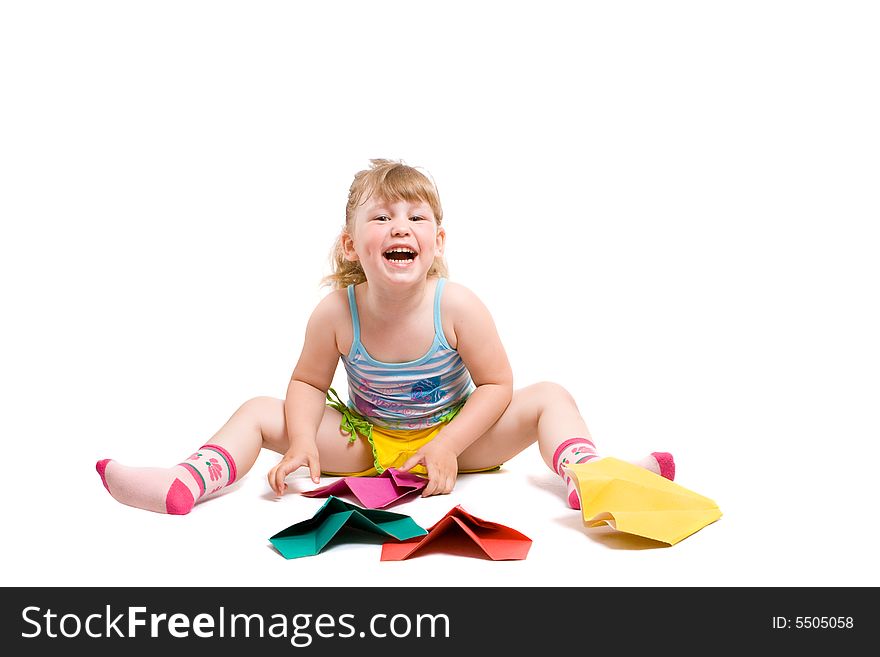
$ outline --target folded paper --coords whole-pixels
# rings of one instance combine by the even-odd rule
[[[357,530],[378,535],[382,539],[404,540],[424,535],[428,532],[408,516],[387,511],[365,509],[330,495],[330,497],[312,518],[292,525],[270,537],[269,541],[285,558],[289,559],[316,555],[335,537],[339,536],[340,541],[345,538],[345,530]]]
[[[325,497],[331,495],[337,496],[351,494],[365,507],[369,509],[384,508],[408,496],[419,492],[426,486],[427,480],[421,476],[408,472],[403,472],[395,468],[387,468],[381,475],[370,477],[345,477],[331,484],[301,494],[308,497]]]
[[[722,514],[717,504],[712,500],[636,465],[607,456],[582,464],[572,464],[565,467],[576,479],[580,494],[584,524],[588,527],[608,525],[620,531],[652,539],[673,545],[719,519]]]
[[[518,560],[525,559],[533,541],[520,532],[501,524],[484,520],[468,513],[459,505],[448,512],[443,518],[428,529],[428,535],[395,543],[389,542],[382,545],[381,561],[403,560],[428,547],[433,550],[463,555],[487,557],[493,560]]]

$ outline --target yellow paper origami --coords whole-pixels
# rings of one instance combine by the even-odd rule
[[[715,502],[643,468],[611,457],[607,457],[580,464],[567,465],[566,469],[575,477],[580,493],[584,523],[588,528],[607,524],[620,531],[652,539],[673,545],[720,518],[722,513]]]

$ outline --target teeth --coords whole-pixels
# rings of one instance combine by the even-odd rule
[[[408,264],[414,261],[417,254],[411,249],[407,247],[395,247],[384,252],[383,256],[390,262],[401,264]]]

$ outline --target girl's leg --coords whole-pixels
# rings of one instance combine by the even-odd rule
[[[288,442],[283,400],[267,397],[258,397],[245,402],[210,440],[179,465],[168,468],[143,468],[127,467],[109,459],[99,461],[96,466],[106,488],[117,501],[146,510],[179,515],[188,513],[197,501],[218,491],[244,476],[253,466],[263,447],[282,454],[287,450]],[[330,471],[351,472],[367,469],[372,463],[372,453],[364,440],[352,442],[339,430],[341,415],[333,409],[327,408],[318,432],[317,440],[322,466]]]
[[[543,461],[562,477],[568,487],[568,500],[571,508],[580,508],[577,488],[564,469],[565,464],[586,462],[599,456],[585,422],[573,398],[565,388],[554,383],[542,382],[516,391],[505,413],[490,429],[459,456],[459,467],[462,471],[488,468],[508,460],[537,440]],[[655,452],[633,463],[669,478],[674,478],[674,462],[670,454]]]

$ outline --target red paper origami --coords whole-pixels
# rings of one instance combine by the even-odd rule
[[[520,560],[525,559],[532,543],[531,539],[510,527],[478,518],[468,513],[459,505],[448,512],[443,518],[428,529],[427,535],[395,543],[383,543],[382,548],[381,561],[394,561],[407,559],[416,552],[428,546],[435,551],[500,560]]]
[[[300,494],[309,497],[319,497],[340,496],[350,492],[365,508],[374,509],[384,508],[398,501],[403,497],[416,493],[424,488],[427,483],[427,479],[412,473],[399,471],[395,468],[387,468],[381,475],[370,477],[345,477],[329,485],[305,492]]]

